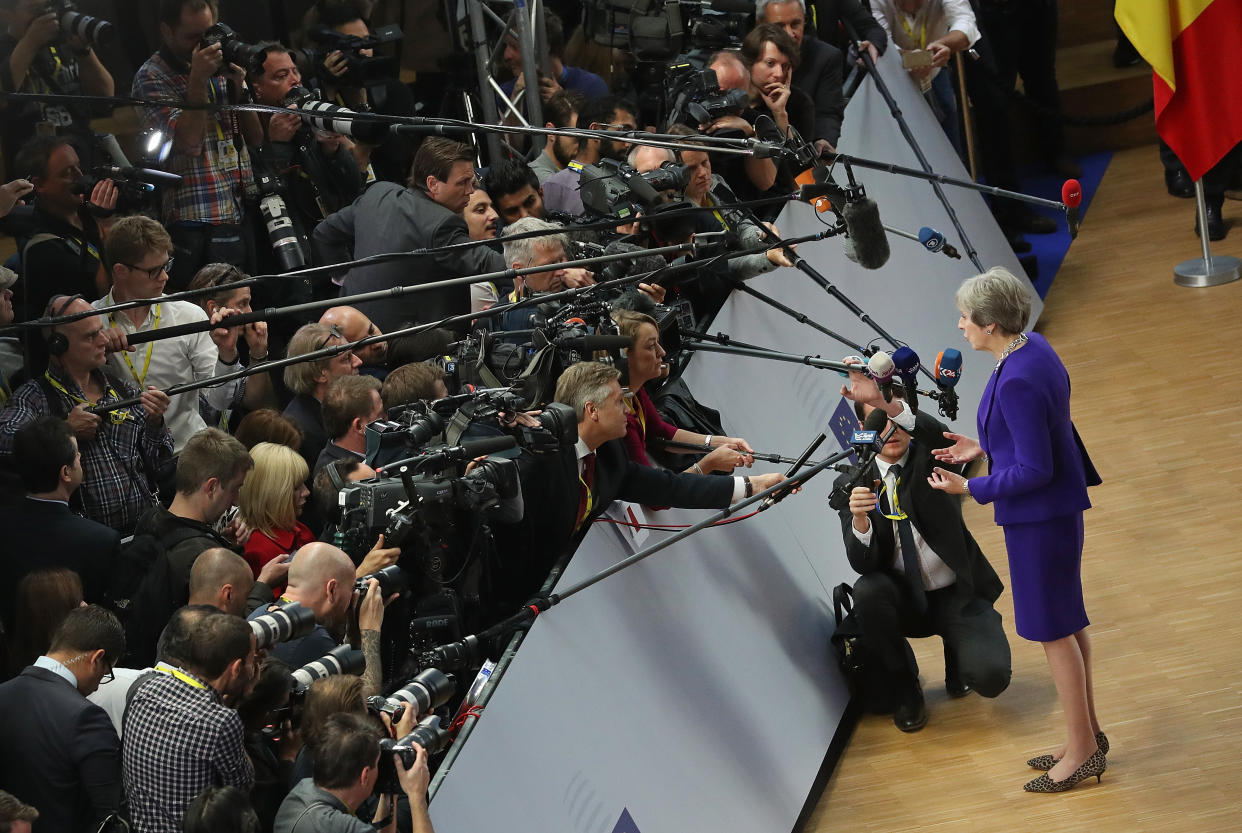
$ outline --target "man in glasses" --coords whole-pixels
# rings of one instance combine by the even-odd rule
[[[885,432],[895,423],[897,428],[849,494],[849,506],[840,511],[847,557],[860,576],[854,587],[854,613],[861,629],[868,662],[876,666],[877,691],[863,690],[869,708],[887,710],[875,697],[890,694],[895,726],[905,733],[920,730],[927,722],[927,713],[914,658],[906,638],[939,635],[944,642],[946,691],[950,697],[961,697],[973,690],[986,697],[997,697],[1008,685],[1011,672],[1010,649],[994,604],[1004,586],[964,524],[959,499],[931,488],[927,480],[936,462],[931,451],[951,444],[947,427],[922,409],[916,416],[896,390],[887,403],[874,380],[861,373],[850,373],[850,383],[842,387],[841,395],[854,402],[860,423],[877,407],[890,415]],[[833,489],[843,488],[853,476],[844,473]]]
[[[106,312],[101,318],[108,341],[110,370],[113,375],[142,388],[152,386],[162,389],[222,376],[241,369],[235,338],[225,328],[128,345],[127,336],[208,320],[208,314],[196,304],[188,301],[161,301],[153,304]],[[104,249],[112,280],[112,290],[92,306],[103,310],[128,301],[162,297],[173,263],[171,238],[162,225],[147,217],[133,216],[117,219],[110,232]],[[178,455],[192,436],[207,426],[200,415],[198,390],[173,396],[164,419],[174,439],[174,455]],[[233,402],[238,380],[204,389],[203,394],[213,408],[223,410]],[[210,317],[213,323],[234,312],[230,308],[217,309]],[[172,486],[170,470],[160,490]]]
[[[568,166],[542,181],[542,196],[546,211],[578,215],[584,210],[579,191],[579,175],[583,165],[596,165],[601,159],[624,160],[629,151],[629,143],[619,139],[587,139],[579,141],[577,152]],[[577,128],[582,129],[605,130],[612,132],[628,132],[637,130],[637,121],[633,105],[614,95],[602,98],[587,100],[580,105],[577,115]]]
[[[38,808],[40,830],[97,830],[104,819],[118,811],[121,795],[120,742],[105,711],[85,698],[107,680],[126,649],[123,630],[115,615],[98,605],[89,605],[71,611],[53,634],[50,649],[17,677],[0,686],[0,710],[11,718],[0,722],[0,786]]]

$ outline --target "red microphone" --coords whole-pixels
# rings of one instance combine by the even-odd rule
[[[1072,239],[1077,237],[1079,228],[1079,210],[1082,200],[1082,190],[1079,181],[1075,179],[1069,179],[1063,184],[1061,192],[1062,200],[1065,204],[1069,230]]]

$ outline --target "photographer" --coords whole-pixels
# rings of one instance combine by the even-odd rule
[[[600,76],[581,68],[566,66],[562,61],[565,42],[563,24],[559,16],[549,10],[545,10],[544,18],[548,57],[552,70],[552,78],[541,74],[538,80],[538,87],[541,100],[546,103],[555,93],[566,90],[576,93],[587,99],[603,97],[609,95],[608,85]],[[505,46],[501,59],[505,67],[512,74],[512,79],[501,84],[501,90],[512,100],[522,93],[526,85],[522,69],[522,49],[517,37],[516,22],[511,18],[505,34]],[[522,9],[513,13],[525,13]]]
[[[365,179],[353,154],[355,142],[348,136],[311,127],[297,114],[295,105],[288,105],[292,111],[287,115],[261,115],[260,121],[264,129],[264,142],[254,152],[279,175],[289,208],[295,215],[304,234],[309,234],[328,215],[350,204],[363,190]],[[277,43],[258,44],[261,51],[247,77],[256,103],[279,107],[285,106],[290,92],[301,85],[301,74],[294,62],[292,50]]]
[[[602,159],[623,160],[629,151],[629,144],[621,140],[592,138],[579,140],[573,163],[542,181],[542,192],[547,211],[577,215],[583,213],[583,206],[579,191],[579,173],[582,165],[595,165]],[[617,97],[610,96],[602,98],[586,100],[578,108],[576,127],[583,129],[627,132],[637,130],[637,118],[632,105]]]
[[[729,156],[718,160],[718,169],[734,191],[743,195],[745,199],[753,199],[772,187],[776,181],[778,170],[775,159],[747,157],[741,162],[735,157]],[[736,51],[727,50],[713,54],[709,60],[709,68],[716,73],[718,86],[722,91],[741,90],[750,95],[751,85],[749,68]],[[708,124],[699,126],[705,134],[726,137],[756,138],[756,132],[754,123],[742,114],[720,116]]]
[[[577,152],[579,141],[576,137],[550,133],[545,138],[543,150],[529,164],[530,168],[535,174],[541,184],[550,177],[565,168]],[[576,125],[579,100],[577,96],[562,91],[550,97],[544,105],[543,110],[546,121],[545,128],[562,130],[572,128]]]
[[[415,102],[410,88],[398,79],[395,65],[381,77],[372,77],[377,71],[366,71],[367,61],[375,60],[372,48],[357,48],[357,44],[374,37],[361,4],[356,0],[319,0],[316,6],[319,16],[319,27],[311,29],[310,36],[322,44],[315,57],[328,50],[314,70],[315,84],[321,92],[323,100],[360,112],[373,112],[396,116],[415,116]],[[352,150],[360,171],[368,173],[367,181],[379,180],[401,183],[407,177],[414,152],[410,139],[403,135],[390,133],[381,144],[374,145],[358,140]]]
[[[64,36],[60,12],[46,0],[0,0],[0,23],[6,28],[0,35],[0,89],[12,92],[75,95],[113,96],[115,88],[114,80],[97,55],[91,42],[79,35]],[[5,149],[5,168],[14,171],[14,152],[34,136],[70,136],[86,139],[91,135],[89,121],[93,114],[76,107],[34,101],[8,102],[0,111],[4,116],[0,142]]]
[[[247,188],[252,186],[253,176],[247,144],[261,145],[263,133],[256,114],[209,109],[139,108],[143,126],[173,137],[166,170],[184,177],[180,185],[167,191],[162,216],[179,254],[170,282],[175,289],[184,289],[202,266],[210,262],[228,262],[252,272],[253,268],[253,240],[248,240],[244,227],[244,199]],[[245,68],[226,62],[221,37],[209,43],[203,37],[217,24],[216,0],[159,0],[160,49],[140,67],[134,77],[131,95],[138,99],[185,101],[192,104],[238,103],[249,94],[245,87]]]
[[[353,714],[337,714],[329,718],[322,731],[321,744],[335,754],[316,756],[314,776],[298,783],[282,805],[275,824],[275,833],[372,833],[376,828],[352,815],[374,789],[379,773],[380,739],[385,733],[371,718]],[[394,763],[403,792],[408,799],[413,833],[434,833],[427,810],[426,790],[430,780],[425,750],[416,745],[417,759],[408,770],[400,758],[394,754]],[[386,815],[389,822],[380,830],[395,831],[397,827],[393,803],[381,801],[375,822],[380,823]]]
[[[53,295],[79,295],[92,302],[108,292],[109,273],[103,262],[103,241],[112,221],[96,213],[110,213],[117,203],[117,188],[111,180],[102,179],[88,196],[80,193],[77,186],[83,175],[77,150],[67,139],[54,136],[38,136],[26,143],[17,155],[16,170],[34,185],[33,209],[26,234],[20,242],[22,273],[16,293],[19,319],[37,318]]]

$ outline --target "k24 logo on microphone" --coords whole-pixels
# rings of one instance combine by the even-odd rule
[[[942,379],[955,379],[959,377],[959,371],[949,368],[942,367],[938,369],[938,376]]]

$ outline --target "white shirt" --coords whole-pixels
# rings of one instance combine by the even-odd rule
[[[111,373],[143,390],[148,386],[166,389],[171,386],[206,380],[241,369],[242,364],[226,365],[220,362],[218,350],[208,331],[135,345],[135,351],[113,353],[108,356],[108,366]],[[199,391],[191,391],[173,396],[163,418],[174,440],[174,454],[179,454],[190,437],[207,426],[199,413],[199,395],[201,391],[215,410],[224,411],[232,404],[240,379]],[[206,312],[195,304],[184,301],[166,301],[149,307],[146,319],[136,328],[124,310],[108,314],[101,323],[104,327],[115,326],[127,335],[154,330],[158,307],[160,328],[209,320]],[[117,304],[110,293],[91,305],[97,309]]]
[[[870,0],[872,14],[894,44],[904,51],[926,49],[928,44],[941,39],[951,31],[958,31],[964,34],[972,47],[980,37],[974,13],[968,0],[926,0],[916,14],[912,16],[901,11],[896,0]],[[934,77],[940,72],[938,67],[929,77]]]
[[[949,586],[956,581],[956,574],[935,552],[926,542],[916,525],[910,524],[925,589],[934,590]],[[876,457],[875,462],[883,480],[885,490],[891,495],[896,494],[897,486],[895,477],[890,472],[891,464]],[[891,521],[895,546],[893,568],[902,575],[906,572],[901,542],[897,529],[897,521]],[[891,420],[906,431],[913,431],[915,419],[908,406],[903,401],[903,413]],[[866,532],[860,532],[850,524],[855,536],[864,546],[870,546],[872,531],[870,526]],[[897,463],[905,471],[909,456],[909,449]]]
[[[134,669],[117,667],[113,669],[114,679],[100,685],[87,699],[104,710],[112,721],[119,739],[122,734],[122,721],[130,689],[139,676],[147,673],[153,669]]]

